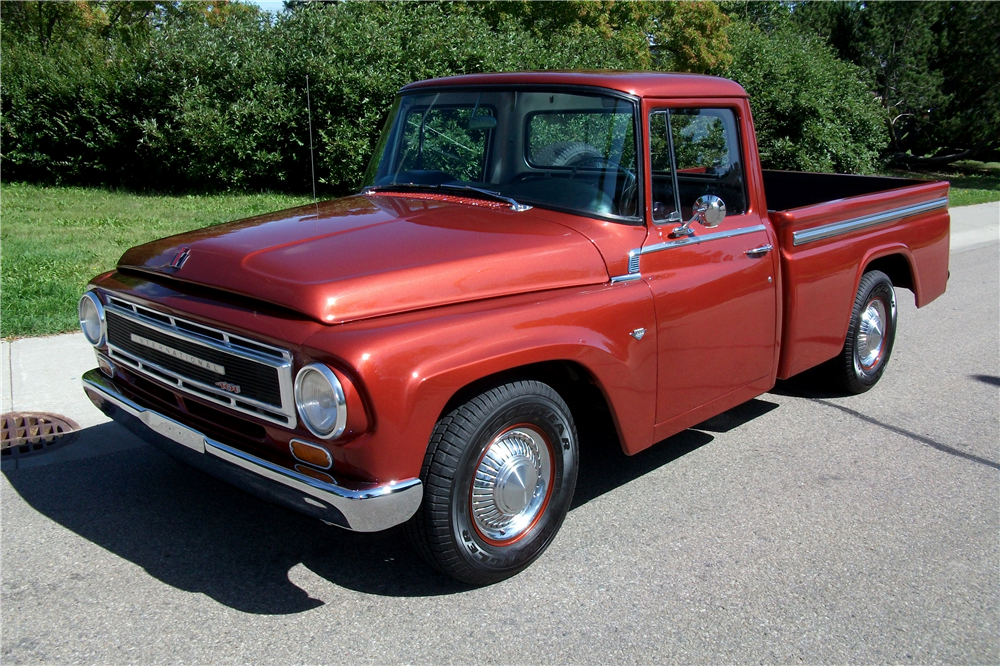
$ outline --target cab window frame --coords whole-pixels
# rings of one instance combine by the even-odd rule
[[[679,105],[659,105],[650,107],[647,116],[647,126],[649,133],[650,194],[653,199],[651,203],[651,221],[657,226],[682,222],[684,218],[677,164],[677,155],[672,118],[679,111],[719,111],[730,112],[732,124],[732,137],[726,127],[726,121],[722,120],[724,126],[727,151],[731,154],[735,151],[740,172],[739,179],[741,185],[742,205],[740,209],[730,209],[729,216],[740,216],[748,214],[751,208],[747,177],[747,171],[741,124],[742,117],[739,108],[728,104],[713,104],[699,105],[686,103]],[[652,148],[654,127],[653,118],[658,114],[662,114],[666,117],[665,127],[669,154],[670,176],[673,192],[673,214],[658,219],[652,209],[656,202],[653,193],[653,181],[654,177]],[[732,202],[726,202],[728,209]]]

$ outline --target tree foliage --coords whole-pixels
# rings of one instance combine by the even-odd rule
[[[995,83],[1000,77],[1000,4],[991,2],[866,2],[852,1],[799,3],[790,14],[791,22],[803,32],[817,34],[833,47],[841,59],[858,65],[871,76],[872,89],[880,101],[895,158],[916,163],[922,155],[934,155],[945,160],[980,155],[1000,149],[1000,94]]]
[[[481,2],[289,2],[290,9],[274,17],[240,2],[93,0],[0,3],[3,39],[0,43],[0,162],[4,179],[115,185],[155,189],[238,189],[309,190],[309,127],[304,84],[309,76],[317,175],[328,194],[348,192],[358,184],[394,95],[405,84],[418,79],[474,72],[543,69],[653,69],[726,75],[739,80],[751,94],[762,155],[767,166],[869,172],[890,141],[894,152],[913,156],[996,148],[1000,130],[1000,49],[995,49],[1000,3],[778,2],[527,2],[516,0]]]
[[[160,189],[249,188],[308,190],[310,174],[306,75],[310,83],[317,175],[329,193],[347,192],[358,184],[394,94],[413,80],[463,73],[531,69],[644,68],[650,64],[649,47],[628,30],[596,24],[585,3],[570,6],[583,17],[579,22],[550,22],[543,39],[517,19],[492,23],[482,7],[448,3],[306,3],[273,19],[251,6],[228,3],[159,2],[147,3],[78,2],[61,4],[59,17],[44,46],[30,33],[48,13],[49,3],[35,3],[19,16],[4,4],[2,131],[4,178],[122,185]],[[126,18],[112,31],[113,13]]]
[[[820,39],[783,27],[769,32],[745,23],[734,23],[730,31],[730,40],[733,46],[733,64],[724,70],[725,75],[740,83],[748,92],[753,110],[761,160],[766,168],[825,172],[870,173],[877,168],[881,151],[887,143],[880,105],[867,89],[863,72],[857,66],[841,61]]]

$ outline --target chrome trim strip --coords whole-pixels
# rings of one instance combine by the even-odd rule
[[[303,494],[303,499],[312,505],[322,509],[332,506],[347,520],[347,528],[358,531],[380,531],[406,521],[414,514],[422,499],[422,482],[415,477],[385,484],[360,484],[353,488],[325,482],[269,462],[207,437],[202,433],[150,409],[145,408],[119,393],[116,387],[96,369],[85,373],[82,379],[83,387],[145,425],[153,432],[196,452],[209,455]],[[116,421],[122,417],[112,414]]]
[[[254,407],[252,410],[241,407],[237,404],[237,399],[232,394],[222,393],[218,388],[178,374],[150,361],[140,359],[112,345],[108,345],[110,357],[119,363],[146,376],[167,384],[188,394],[200,397],[228,408],[266,420],[285,427],[294,428],[297,421],[283,414],[281,410],[272,405],[245,397],[239,398],[238,402]]]
[[[793,232],[793,246],[796,246],[829,238],[839,235],[889,222],[895,221],[929,211],[947,207],[949,199],[946,197],[898,208],[880,213],[829,224],[805,230]]]
[[[631,273],[626,275],[616,276],[612,277],[610,281],[613,284],[640,280],[642,276],[638,273]]]
[[[745,227],[726,231],[713,233],[701,236],[692,236],[644,247],[639,250],[639,253],[643,255],[683,246],[693,245],[706,242],[745,235],[762,231],[765,231],[765,226],[761,224],[749,227]]]
[[[131,333],[130,338],[132,342],[186,362],[219,375],[226,376],[225,367],[188,354],[141,336]]]
[[[116,295],[110,296],[106,310],[171,337],[274,368],[277,372],[281,403],[280,407],[244,396],[238,396],[163,367],[108,342],[108,351],[111,358],[148,377],[190,395],[205,399],[235,411],[292,429],[297,426],[297,412],[294,399],[291,352],[211,327],[161,313],[130,302]],[[223,342],[179,328],[177,322],[218,334],[223,338]],[[273,350],[275,354],[262,353],[243,344],[244,342],[264,350]],[[167,319],[169,324],[142,313],[142,310]],[[254,408],[249,409],[241,407],[239,402]]]
[[[130,318],[144,324],[160,328],[179,337],[206,346],[213,347],[219,351],[236,354],[248,359],[273,364],[277,357],[291,362],[291,355],[289,351],[278,347],[226,332],[220,329],[163,313],[128,301],[118,296],[109,296],[108,310]],[[222,336],[222,342],[179,327],[177,322]],[[169,326],[157,318],[164,318],[170,321]],[[270,353],[263,353],[257,349],[266,349]],[[143,311],[151,314],[144,316]]]
[[[628,272],[631,274],[636,274],[640,272],[640,261],[639,257],[640,253],[640,249],[634,249],[629,251],[628,256]]]

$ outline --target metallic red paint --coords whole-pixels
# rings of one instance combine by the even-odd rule
[[[608,279],[607,268],[589,239],[552,220],[552,213],[539,209],[523,212],[470,206],[448,200],[454,197],[427,198],[371,195],[357,196],[290,210],[286,216],[269,215],[211,227],[157,241],[127,251],[119,263],[120,268],[165,275],[174,279],[244,295],[291,309],[324,323],[333,324],[409,310],[525,292],[604,282]],[[179,247],[189,248],[190,257],[181,270],[169,266]]]
[[[463,75],[416,82],[403,87],[404,92],[427,88],[450,86],[460,87],[509,85],[516,86],[574,86],[614,90],[641,97],[690,97],[745,98],[747,94],[740,85],[732,81],[706,75],[651,72],[596,71],[545,71]]]

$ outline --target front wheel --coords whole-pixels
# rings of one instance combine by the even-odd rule
[[[494,583],[518,573],[538,558],[551,542],[566,516],[574,491],[578,466],[577,432],[567,404],[551,387],[540,382],[528,380],[506,384],[485,392],[453,410],[438,422],[430,441],[421,476],[425,491],[421,507],[407,525],[407,533],[420,554],[440,571],[465,582],[480,585]]]
[[[831,361],[837,383],[848,393],[859,394],[868,390],[878,382],[885,370],[893,347],[897,318],[895,293],[889,276],[876,270],[865,273],[860,282],[844,346],[839,356]]]

